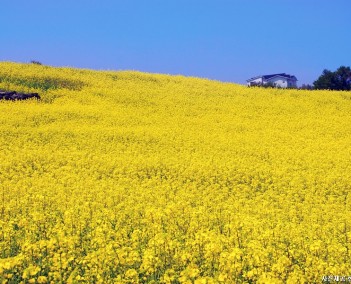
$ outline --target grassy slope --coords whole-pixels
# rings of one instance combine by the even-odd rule
[[[43,257],[45,266],[40,273],[51,279],[67,279],[78,266],[80,275],[92,280],[96,276],[82,261],[91,262],[94,254],[99,254],[109,262],[105,244],[114,244],[119,237],[119,248],[132,247],[138,255],[131,265],[97,267],[106,281],[119,275],[123,278],[134,277],[144,281],[165,279],[168,270],[173,269],[175,278],[183,281],[207,276],[215,281],[283,281],[292,280],[319,281],[322,275],[336,274],[347,275],[351,273],[350,241],[351,181],[351,93],[342,92],[257,89],[202,79],[134,72],[95,71],[0,62],[0,89],[41,93],[42,101],[0,102],[0,189],[2,193],[1,225],[4,232],[0,247],[4,258],[12,260],[21,255],[26,256],[15,266],[20,276],[30,264],[38,264],[28,256],[28,243],[36,247],[41,240],[51,241],[59,236],[69,246],[70,242],[84,244],[72,253],[77,262],[71,262],[66,269],[56,267],[53,261],[56,247],[51,255]],[[174,241],[174,249],[158,243]],[[138,235],[136,243],[130,243],[133,233]],[[59,276],[48,275],[53,271],[60,271]],[[133,276],[129,269],[137,270],[137,276]],[[87,235],[82,237],[82,225]]]

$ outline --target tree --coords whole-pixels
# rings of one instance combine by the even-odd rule
[[[322,74],[313,84],[315,88],[316,89],[320,89],[341,90],[351,90],[351,71],[350,67],[340,66],[335,72],[325,69]]]
[[[305,90],[313,90],[314,88],[312,85],[308,84],[302,84],[302,86],[298,89]]]
[[[43,64],[39,61],[33,60],[30,61],[31,64],[41,65]]]
[[[340,66],[338,69],[335,73],[335,83],[338,90],[351,90],[351,71],[350,67]]]

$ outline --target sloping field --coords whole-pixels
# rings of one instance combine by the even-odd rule
[[[0,101],[0,280],[9,283],[157,283],[317,283],[328,275],[351,276],[351,92],[280,90],[251,88],[202,79],[134,72],[109,72],[9,63],[0,63],[0,89],[40,93],[42,101]]]

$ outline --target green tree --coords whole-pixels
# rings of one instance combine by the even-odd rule
[[[351,90],[351,71],[350,67],[340,66],[338,69],[335,73],[335,79],[336,89],[341,90]]]
[[[350,67],[340,66],[335,72],[325,69],[322,74],[313,84],[315,89],[320,89],[341,90],[351,90],[351,71]]]

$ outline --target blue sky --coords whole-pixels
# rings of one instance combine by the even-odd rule
[[[351,0],[212,0],[83,0],[0,0],[1,17],[0,26],[0,61],[28,62],[33,59],[48,65],[98,69],[121,70],[136,70],[157,73],[178,74],[201,77],[244,84],[246,79],[258,75],[284,72],[294,75],[299,79],[298,84],[311,83],[326,69],[334,70],[342,65],[351,66]]]

